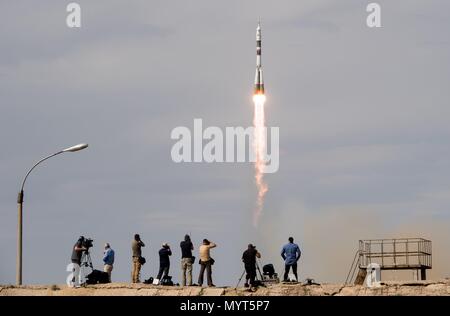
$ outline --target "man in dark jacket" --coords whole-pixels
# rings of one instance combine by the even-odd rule
[[[253,288],[256,284],[255,282],[256,276],[256,258],[260,258],[261,257],[260,253],[256,250],[256,247],[249,243],[248,248],[242,255],[242,260],[244,263],[244,265],[246,273],[246,280],[245,287],[249,287],[248,280]]]
[[[167,277],[169,272],[170,264],[170,260],[169,256],[173,255],[172,254],[170,247],[167,243],[164,243],[159,251],[160,262],[160,266],[159,271],[157,277],[158,280],[161,280],[161,277]]]
[[[180,246],[182,253],[181,265],[182,271],[182,286],[186,286],[186,272],[187,274],[187,285],[190,286],[192,285],[192,271],[194,260],[194,258],[192,254],[192,250],[194,249],[193,243],[192,243],[189,235],[185,235],[184,241],[180,242]]]

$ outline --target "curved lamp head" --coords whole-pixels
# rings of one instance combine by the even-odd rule
[[[88,147],[88,144],[87,144],[81,143],[83,144],[79,144],[62,150],[62,152],[75,152],[81,150],[82,150]]]

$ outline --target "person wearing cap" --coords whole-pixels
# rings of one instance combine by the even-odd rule
[[[104,272],[108,273],[108,278],[110,283],[111,281],[111,275],[113,268],[114,260],[114,256],[115,254],[113,248],[112,250],[109,243],[105,243],[104,249],[104,255],[103,259],[104,265]]]
[[[170,264],[170,260],[169,256],[173,255],[172,254],[170,247],[168,243],[164,243],[159,251],[160,262],[160,266],[159,271],[157,277],[158,280],[161,280],[161,277],[167,277],[169,272]]]
[[[256,259],[261,257],[260,253],[256,250],[256,246],[252,245],[254,244],[248,244],[248,249],[244,252],[242,256],[242,260],[244,263],[244,265],[246,273],[246,280],[245,287],[249,287],[249,282],[252,287],[255,287],[256,285],[255,281],[256,277],[256,263],[257,265]]]
[[[210,253],[210,249],[216,247],[216,244],[206,239],[204,239],[202,244],[199,248],[199,254],[200,260],[199,262],[201,266],[200,271],[198,282],[198,285],[201,286],[203,285],[203,280],[205,269],[207,273],[207,282],[209,287],[213,287],[215,286],[212,281],[212,266],[214,263],[214,259],[211,258]]]

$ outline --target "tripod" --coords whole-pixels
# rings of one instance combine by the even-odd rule
[[[259,272],[260,280],[259,279],[261,285],[265,286],[262,282],[264,279],[260,269],[259,266],[258,262],[256,261],[255,263],[257,271]],[[237,289],[237,288],[245,274],[246,274],[246,271],[244,267],[244,270],[241,275],[239,279],[237,284],[236,285],[235,289]],[[257,275],[255,275],[255,281],[257,281]]]
[[[89,251],[87,250],[85,251],[84,251],[82,255],[80,267],[91,267],[89,268],[93,269],[93,266]]]
[[[261,280],[262,282],[264,279],[263,274],[262,274],[258,263],[259,259],[258,257],[256,264],[257,269],[259,273]]]
[[[86,276],[87,276],[83,268],[89,268],[92,270],[91,272],[94,270],[89,250],[87,250],[83,252],[80,265],[80,269],[82,273],[84,282],[82,283],[85,284],[86,284]]]

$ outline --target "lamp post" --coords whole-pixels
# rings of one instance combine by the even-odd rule
[[[18,285],[22,285],[22,237],[23,233],[22,229],[23,223],[22,212],[23,206],[24,190],[24,186],[27,179],[32,170],[44,161],[59,154],[67,152],[75,152],[87,148],[89,144],[79,144],[74,146],[67,148],[48,156],[38,161],[27,173],[22,183],[21,188],[19,192],[17,201],[18,205],[18,241],[17,248],[16,283]]]

